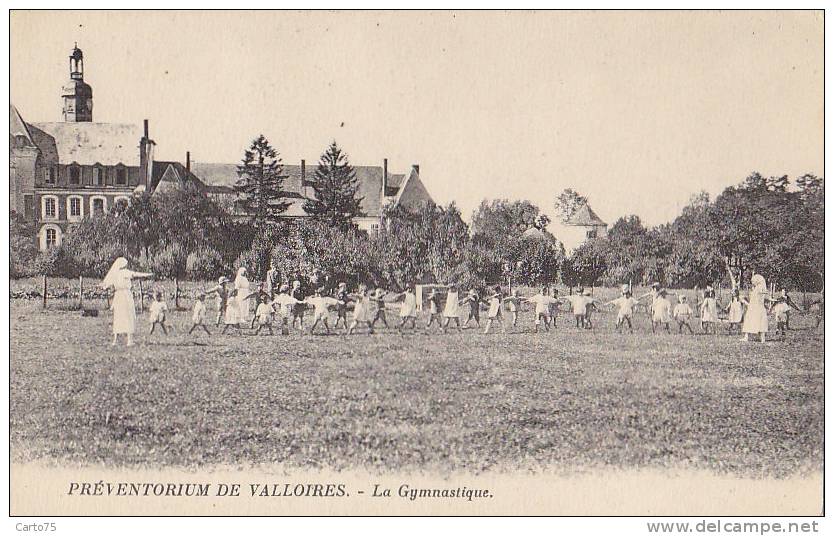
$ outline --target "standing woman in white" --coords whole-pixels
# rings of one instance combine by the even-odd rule
[[[237,273],[234,283],[234,286],[237,291],[238,313],[240,323],[247,324],[250,320],[250,283],[246,275],[246,267],[239,267]]]
[[[128,261],[123,257],[119,257],[114,262],[100,285],[104,288],[114,287],[114,294],[111,308],[113,312],[113,338],[112,345],[116,345],[119,333],[126,335],[126,346],[132,346],[136,320],[135,307],[131,286],[133,278],[151,277],[153,273],[135,272],[127,269]]]
[[[753,287],[750,291],[747,311],[744,317],[742,328],[743,340],[748,342],[750,334],[758,334],[761,342],[765,342],[766,334],[768,330],[768,317],[765,302],[768,298],[768,292],[766,283],[764,277],[759,274],[754,274],[751,279]]]

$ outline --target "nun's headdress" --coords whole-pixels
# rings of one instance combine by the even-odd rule
[[[119,257],[114,261],[105,277],[104,278],[99,286],[106,287],[113,286],[117,280],[120,271],[126,268],[128,263],[127,259],[123,257]]]

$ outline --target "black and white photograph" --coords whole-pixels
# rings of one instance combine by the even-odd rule
[[[722,516],[784,516],[782,532],[804,533],[803,520],[824,515],[824,11],[689,11],[135,11],[9,10],[9,439],[11,516]],[[703,532],[693,517],[690,529],[643,524],[641,533]]]

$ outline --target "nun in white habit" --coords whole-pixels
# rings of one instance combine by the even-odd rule
[[[153,273],[137,272],[126,269],[128,262],[124,257],[118,257],[99,286],[106,288],[113,287],[114,293],[111,308],[113,312],[113,346],[117,343],[118,335],[122,334],[126,335],[126,346],[132,346],[136,320],[135,306],[131,287],[133,278],[151,277]]]
[[[750,291],[748,301],[748,307],[744,317],[742,326],[743,340],[748,341],[750,335],[758,335],[761,342],[765,342],[768,329],[768,321],[767,310],[765,302],[770,298],[765,279],[761,274],[753,274],[751,281],[753,287]]]
[[[234,287],[237,291],[238,311],[239,319],[242,324],[247,324],[250,320],[250,283],[246,275],[246,267],[240,267],[237,271],[237,275],[234,281]]]

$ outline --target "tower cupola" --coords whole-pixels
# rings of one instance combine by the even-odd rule
[[[62,87],[63,117],[65,122],[92,122],[92,110],[93,106],[91,86],[84,81],[84,71],[83,52],[78,48],[76,43],[69,57],[70,80]]]

